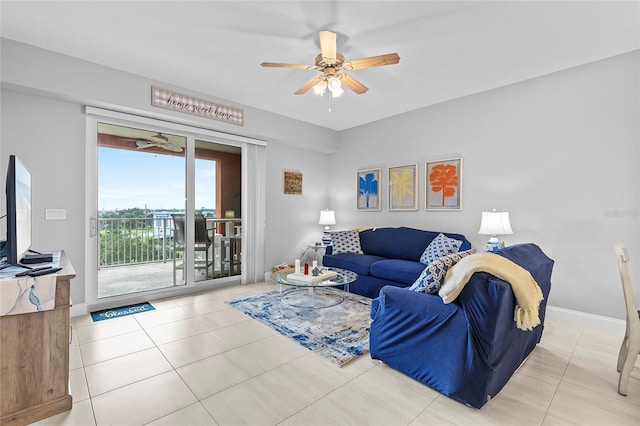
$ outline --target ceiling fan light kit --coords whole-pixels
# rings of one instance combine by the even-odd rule
[[[323,96],[328,88],[330,92],[332,97],[334,98],[338,97],[344,93],[341,82],[338,76],[329,75],[328,77],[324,76],[319,77],[319,82],[312,87],[316,95]]]
[[[343,70],[349,71],[395,64],[399,63],[400,58],[397,53],[368,57],[345,62],[344,56],[337,51],[336,33],[323,30],[318,32],[320,41],[321,53],[315,57],[315,65],[307,65],[280,63],[264,62],[260,65],[266,67],[317,70],[323,73],[313,77],[294,93],[300,95],[305,93],[312,87],[316,95],[323,96],[328,88],[331,93],[331,97],[337,97],[344,93],[343,85],[357,94],[366,93],[369,88]]]

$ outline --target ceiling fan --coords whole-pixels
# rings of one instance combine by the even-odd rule
[[[359,81],[343,71],[349,71],[395,64],[399,63],[400,58],[397,53],[393,53],[346,61],[343,55],[337,51],[336,34],[330,31],[322,30],[318,32],[321,52],[315,59],[315,65],[307,65],[265,62],[260,65],[264,67],[287,68],[311,70],[319,70],[321,74],[314,76],[294,93],[300,95],[306,93],[312,86],[317,94],[322,95],[326,89],[330,90],[334,98],[343,93],[342,84],[357,94],[367,93],[368,88]]]
[[[136,145],[139,149],[143,149],[153,147],[157,147],[165,149],[174,152],[182,152],[183,148],[169,141],[168,137],[160,133],[156,133],[156,134],[148,138],[118,138],[122,140],[134,141]]]

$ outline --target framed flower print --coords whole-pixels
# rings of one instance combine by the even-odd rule
[[[452,210],[462,210],[462,158],[455,158],[451,159],[426,162],[426,210],[439,210],[443,211]]]
[[[418,191],[417,187],[418,179],[418,167],[417,163],[389,167],[388,173],[389,193],[389,211],[412,211],[418,209]]]
[[[379,190],[380,186],[381,168],[373,169],[363,170],[357,171],[357,211],[381,211],[381,195]]]

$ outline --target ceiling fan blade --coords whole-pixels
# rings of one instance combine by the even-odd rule
[[[343,65],[343,69],[354,70],[375,67],[395,64],[399,63],[400,59],[399,55],[396,53],[387,54],[352,60],[347,62]]]
[[[146,140],[138,139],[140,140],[136,140],[136,145],[138,148],[143,149],[152,147],[157,146],[157,144],[150,142],[149,142]]]
[[[177,145],[168,144],[161,147],[163,148],[170,151],[174,152],[178,152],[178,153],[183,151],[182,147],[176,146]]]
[[[318,32],[321,50],[322,57],[334,60],[336,60],[337,43],[336,38],[336,34],[332,32],[323,30]]]
[[[183,151],[182,147],[174,145],[174,144],[166,142],[162,143],[158,143],[151,141],[140,139],[136,141],[136,145],[138,149],[143,149],[156,147],[159,148],[174,152],[181,152]]]
[[[347,74],[343,74],[341,81],[343,85],[347,87],[357,94],[362,94],[367,92],[368,88],[359,81],[353,77]]]
[[[300,95],[305,93],[311,88],[316,85],[319,81],[320,76],[315,76],[309,80],[300,88],[295,92],[296,95]]]
[[[277,63],[267,62],[263,62],[260,66],[266,67],[285,68],[302,69],[306,70],[313,69],[313,66],[307,65],[297,64]]]

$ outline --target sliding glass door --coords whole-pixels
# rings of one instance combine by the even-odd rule
[[[88,223],[85,244],[85,296],[88,309],[98,309],[166,297],[185,292],[233,284],[258,282],[265,279],[264,251],[266,143],[257,139],[166,121],[86,106],[86,196],[85,212]]]
[[[242,221],[240,217],[242,194],[242,149],[238,147],[196,139],[192,136],[98,122],[97,149],[98,180],[97,201],[98,273],[97,298],[101,299],[180,286],[192,286],[196,283],[242,274]]]
[[[186,137],[178,135],[104,123],[98,123],[98,299],[151,290],[155,290],[184,284],[183,239],[176,231],[175,219],[185,212],[185,173]]]
[[[209,244],[213,246],[213,260],[212,277],[216,278],[232,276],[241,274],[242,251],[242,221],[241,217],[242,183],[242,152],[240,147],[226,145],[200,140],[195,140],[195,184],[194,211],[196,227],[196,245]],[[196,276],[196,281],[202,275],[202,255],[195,264],[196,272],[201,271]],[[201,240],[202,231],[198,232],[198,228],[202,228],[201,221],[206,225],[206,237],[209,242]],[[205,273],[210,269],[204,268]]]

